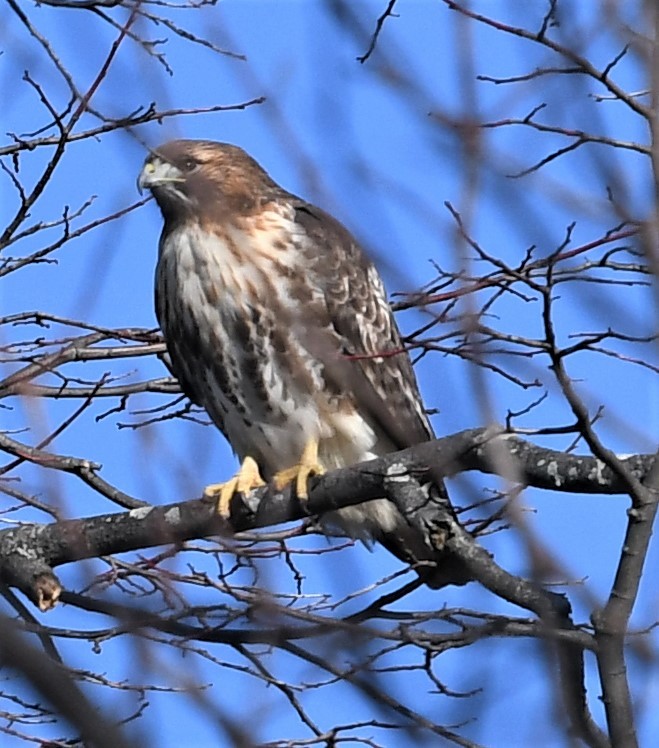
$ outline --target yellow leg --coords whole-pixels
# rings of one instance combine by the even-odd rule
[[[278,472],[274,477],[274,484],[279,491],[286,485],[295,481],[296,494],[299,499],[308,499],[308,480],[313,475],[322,475],[325,471],[324,467],[319,463],[318,456],[318,439],[311,439],[306,444],[300,459],[299,463],[287,469]]]
[[[243,461],[239,470],[233,478],[226,482],[207,486],[204,491],[204,497],[215,499],[217,496],[217,511],[223,518],[228,519],[230,515],[230,504],[235,494],[244,494],[255,488],[266,485],[260,474],[258,466],[255,460],[248,456]]]

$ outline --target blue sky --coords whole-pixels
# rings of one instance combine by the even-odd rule
[[[176,23],[247,59],[220,54],[141,21],[137,29],[145,38],[170,40],[155,49],[165,53],[173,76],[136,44],[125,45],[91,104],[108,115],[121,117],[154,101],[159,110],[239,104],[265,95],[265,103],[237,111],[177,117],[71,145],[50,186],[33,211],[34,221],[57,219],[66,203],[74,210],[96,195],[77,224],[108,215],[138,200],[135,183],[146,149],[174,137],[208,138],[237,143],[257,158],[280,185],[324,207],[345,222],[377,261],[391,292],[411,291],[434,278],[433,262],[479,274],[479,264],[468,264],[445,200],[470,217],[470,234],[492,254],[514,265],[533,244],[540,257],[556,250],[573,220],[572,247],[593,241],[617,224],[605,188],[614,185],[619,200],[641,219],[650,207],[648,163],[638,153],[587,146],[521,180],[509,177],[566,141],[517,126],[488,131],[481,142],[484,154],[472,186],[473,160],[453,123],[471,113],[488,122],[523,116],[544,101],[544,120],[646,142],[643,122],[612,101],[594,105],[589,82],[567,84],[565,76],[540,78],[508,87],[474,80],[474,75],[517,75],[556,61],[539,46],[464,22],[441,3],[420,0],[397,5],[398,16],[387,19],[375,53],[364,65],[358,62],[385,2],[337,3],[227,0],[197,11],[167,11]],[[151,289],[161,217],[151,203],[62,247],[56,262],[27,268],[5,279],[0,306],[3,315],[34,308],[111,327],[155,327]],[[83,455],[103,464],[103,477],[133,495],[159,504],[198,496],[201,487],[231,473],[235,463],[222,437],[211,428],[177,421],[134,430],[116,426],[147,418],[134,411],[163,402],[143,396],[126,412],[94,421],[110,404],[97,406],[54,443],[59,453]],[[413,674],[400,689],[420,689],[418,707],[448,724],[478,717],[463,731],[488,746],[561,745],[547,701],[543,655],[531,642],[493,641],[479,644],[472,655],[460,651],[442,656],[442,676],[453,689],[484,687],[483,694],[463,702],[426,695]],[[244,660],[218,647],[213,653],[223,665],[164,652],[155,663],[139,641],[116,640],[103,644],[103,662],[78,640],[61,646],[81,668],[100,668],[117,680],[142,671],[147,679],[213,684],[202,697],[241,720],[257,705],[250,722],[259,741],[307,734],[270,692],[234,668]],[[524,409],[546,389],[547,400],[519,423],[528,428],[565,424],[571,418],[542,358],[516,363],[518,375],[542,384],[526,390],[451,356],[427,355],[416,368],[427,406],[441,411],[432,421],[439,435],[503,420],[508,410]],[[618,497],[577,497],[528,491],[524,498],[526,522],[590,594],[602,599],[610,585],[625,520],[626,502]],[[609,357],[580,354],[567,366],[591,409],[607,407],[599,431],[613,450],[629,452],[653,450],[659,420],[656,387],[650,372]],[[5,133],[34,131],[49,120],[34,89],[20,79],[26,69],[59,107],[67,101],[67,91],[34,42],[27,42],[14,13],[0,31],[0,89],[6,92],[2,122]],[[572,333],[616,327],[647,335],[649,290],[593,285],[564,289],[557,307],[557,334],[564,344]],[[92,82],[117,32],[86,11],[36,6],[26,11],[83,90]],[[194,733],[196,745],[218,745],[218,730],[194,698],[149,694],[151,704],[137,724],[160,747],[179,745]],[[310,594],[368,584],[397,565],[382,552],[357,547],[309,565]],[[599,65],[618,52],[622,41],[597,22],[598,2],[572,3],[555,35],[578,44]],[[68,516],[91,515],[111,509],[72,478],[27,469],[29,488],[59,505]],[[7,417],[9,428],[30,427],[35,442],[71,411],[71,405],[24,400]],[[411,603],[417,607],[458,605],[503,612],[504,606],[473,585],[465,589],[418,593]],[[341,688],[328,700],[322,689],[306,695],[321,726],[371,714],[367,703],[350,704]],[[517,300],[499,304],[493,326],[522,335],[540,335],[538,306]],[[502,20],[537,29],[546,4],[500,2],[474,4]],[[523,545],[511,531],[486,540],[502,566],[521,573],[528,567]],[[656,620],[656,555],[653,551],[635,620],[642,627]],[[617,81],[627,90],[641,90],[645,81],[633,56],[616,66]],[[156,361],[136,360],[112,368],[135,380],[165,373]],[[32,181],[52,151],[46,148],[21,156],[21,177]],[[272,656],[272,668],[302,681],[313,676],[290,656]],[[0,181],[0,214],[4,222],[15,210],[15,192],[6,178]],[[482,480],[456,484],[454,498],[467,504],[483,494]],[[650,702],[659,684],[631,659],[632,674]],[[76,625],[79,615],[62,607],[44,619],[51,626]],[[262,568],[272,587],[289,591],[291,581],[280,567]],[[93,564],[61,571],[69,586],[80,584]],[[133,696],[103,692],[100,703],[127,709]],[[27,254],[43,244],[45,231],[21,241],[15,252]],[[417,312],[399,314],[400,327],[409,332],[427,318]],[[573,586],[577,621],[588,612]],[[104,370],[103,365],[77,368],[91,378]],[[569,438],[542,441],[555,449],[569,445]],[[83,116],[79,130],[98,124],[92,115]],[[385,745],[405,745],[391,735],[380,738]],[[499,715],[514,708],[516,720],[502,720]],[[44,516],[26,511],[19,518],[44,520]],[[633,345],[618,350],[634,356]]]

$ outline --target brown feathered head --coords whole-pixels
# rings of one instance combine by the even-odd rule
[[[203,140],[172,140],[153,150],[147,158],[138,179],[138,189],[147,188],[151,190],[167,222],[181,220],[191,215],[201,216],[211,211],[217,219],[219,211],[225,210],[233,215],[253,213],[276,196],[280,189],[254,159],[239,147],[230,144]]]

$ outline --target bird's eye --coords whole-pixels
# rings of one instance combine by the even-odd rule
[[[183,162],[182,166],[185,171],[190,172],[194,170],[198,165],[198,161],[191,157],[187,157]]]

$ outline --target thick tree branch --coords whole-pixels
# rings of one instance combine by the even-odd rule
[[[216,515],[213,504],[205,500],[184,501],[164,506],[143,506],[127,512],[52,523],[48,525],[30,524],[0,532],[0,576],[8,583],[17,587],[42,609],[49,609],[57,602],[60,586],[52,569],[64,563],[230,532],[244,531],[290,521],[384,496],[403,501],[392,489],[392,477],[409,475],[421,480],[473,470],[494,474],[532,486],[569,492],[612,494],[622,493],[625,487],[615,473],[595,458],[575,456],[542,448],[497,429],[472,429],[375,460],[328,473],[314,481],[308,502],[302,506],[289,490],[277,491],[268,486],[233,502],[231,526]],[[451,508],[435,502],[415,502],[412,496],[408,504],[398,506],[411,522],[432,533],[438,526],[446,530]],[[639,455],[623,459],[625,466],[641,482],[651,471],[655,457]],[[460,537],[453,532],[452,539],[445,543],[450,551],[462,556]],[[540,602],[524,606],[538,613]]]

